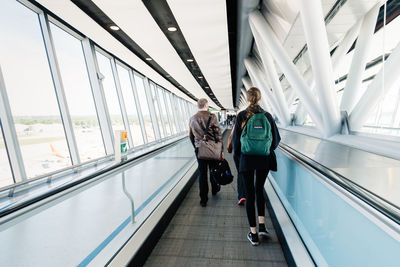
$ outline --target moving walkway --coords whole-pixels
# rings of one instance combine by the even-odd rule
[[[265,185],[268,212],[267,226],[271,232],[271,239],[265,241],[257,248],[250,246],[245,237],[248,230],[245,209],[236,205],[236,184],[224,186],[205,209],[198,205],[198,190],[196,180],[196,162],[190,140],[184,138],[166,146],[103,172],[81,183],[34,201],[26,193],[26,206],[23,199],[1,210],[1,248],[3,252],[0,260],[1,266],[96,266],[100,265],[121,266],[126,264],[155,266],[162,262],[165,266],[192,265],[269,265],[278,266],[294,265],[302,266],[397,266],[396,251],[400,251],[399,218],[396,190],[398,179],[395,173],[400,165],[398,161],[342,145],[282,130],[282,142],[277,152],[278,172],[271,173]],[[376,177],[372,170],[388,174]],[[362,166],[356,165],[357,159],[367,163]],[[233,164],[231,157],[227,153],[226,158]],[[355,154],[359,157],[344,157]],[[15,209],[10,212],[4,213],[8,209]]]

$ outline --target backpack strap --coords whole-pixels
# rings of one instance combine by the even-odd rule
[[[210,114],[207,122],[206,127],[203,134],[203,140],[206,141],[207,139],[207,134],[210,123],[211,122],[212,114]]]
[[[212,118],[212,114],[210,114],[210,115],[207,122],[205,130],[204,129],[203,140],[206,141],[207,139],[207,134],[210,124]],[[217,144],[219,141],[220,140],[216,138],[215,130],[216,129],[212,128],[212,134],[214,138],[214,140]]]

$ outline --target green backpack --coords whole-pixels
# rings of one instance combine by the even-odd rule
[[[241,153],[248,155],[261,155],[266,156],[270,154],[270,149],[272,141],[272,137],[271,126],[269,122],[264,113],[256,113],[250,117],[243,130],[240,138],[241,146]]]

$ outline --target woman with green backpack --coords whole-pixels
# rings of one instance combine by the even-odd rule
[[[269,234],[266,228],[264,219],[265,213],[264,184],[270,170],[277,171],[277,163],[274,151],[277,147],[280,141],[280,136],[276,125],[270,113],[263,110],[259,105],[261,98],[261,93],[258,88],[252,87],[247,92],[247,101],[249,105],[246,109],[238,114],[235,125],[232,143],[234,155],[240,157],[239,168],[239,172],[244,176],[246,191],[246,207],[247,215],[250,226],[250,231],[247,236],[251,244],[255,246],[259,244],[259,239],[256,226],[255,203],[255,198],[257,201],[257,206],[259,226],[259,235],[268,238]]]

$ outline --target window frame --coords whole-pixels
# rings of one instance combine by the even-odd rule
[[[96,74],[99,86],[101,98],[103,100],[101,101],[104,108],[105,116],[108,124],[111,131],[110,135],[111,135],[112,144],[114,144],[115,140],[114,132],[111,121],[111,116],[110,116],[108,104],[105,95],[105,93],[103,85],[102,80],[99,79],[99,74],[102,74],[100,70],[96,54],[96,51],[110,60],[110,66],[112,73],[115,89],[116,89],[117,97],[121,114],[123,120],[123,124],[126,130],[126,122],[124,118],[126,116],[126,112],[124,116],[124,111],[122,108],[120,96],[120,91],[117,86],[114,69],[115,66],[114,57],[110,54],[98,46],[97,45],[93,45],[93,52],[95,60]],[[113,147],[113,153],[115,152],[114,149],[114,145],[112,145]]]
[[[136,113],[137,113],[141,130],[140,134],[141,134],[143,142],[143,144],[138,146],[134,146],[133,141],[133,135],[132,131],[129,132],[130,136],[131,139],[132,137],[132,145],[130,149],[128,150],[131,150],[135,148],[135,147],[139,147],[144,145],[147,143],[144,136],[145,136],[145,132],[143,132],[143,122],[141,116],[142,116],[141,112],[140,107],[138,107],[137,93],[136,90],[136,84],[133,77],[132,76],[132,71],[133,71],[129,66],[117,59],[115,59],[116,65],[118,64],[121,67],[128,71],[128,73],[130,81],[130,86],[132,91],[134,102]],[[130,127],[129,123],[129,119],[127,116],[128,123],[129,129]],[[122,98],[125,104],[125,99],[123,99],[123,94],[121,94]],[[122,93],[122,88],[121,91]]]
[[[54,27],[58,27],[65,32],[75,38],[80,42],[81,50],[85,66],[87,72],[90,89],[91,96],[92,98],[97,120],[99,126],[101,138],[102,143],[105,155],[107,155],[106,145],[105,144],[103,128],[101,124],[98,107],[98,105],[96,102],[95,95],[93,89],[93,85],[90,76],[88,62],[87,55],[85,54],[84,43],[85,38],[61,23],[52,17],[51,16],[47,16],[49,32],[51,33],[51,39],[55,57],[57,64],[57,69],[59,73],[61,82],[62,84],[62,74],[60,70],[56,52],[56,48],[51,30],[50,23],[54,24]],[[79,150],[78,143],[75,137],[74,127],[71,125],[74,136],[74,139],[79,158],[79,164],[83,163],[82,162],[79,155]],[[66,97],[64,86],[62,86],[64,98],[68,108],[68,101]],[[72,124],[72,117],[69,112],[69,107],[68,109],[68,115]],[[97,158],[103,158],[103,156]],[[75,165],[77,164],[72,164]]]

